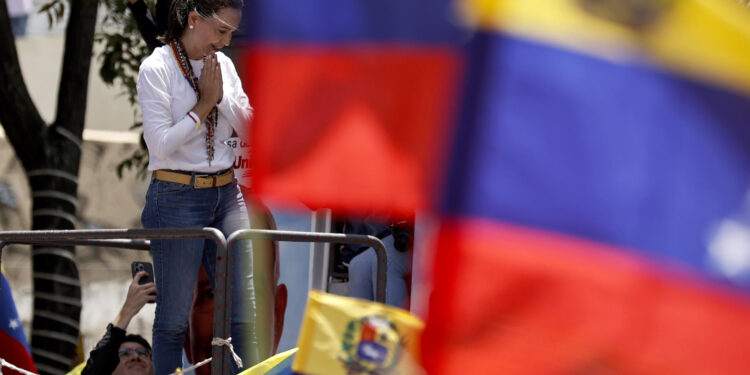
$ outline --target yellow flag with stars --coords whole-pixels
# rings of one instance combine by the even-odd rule
[[[314,290],[309,292],[309,298],[298,342],[299,349],[292,367],[294,372],[309,375],[368,375],[393,373],[407,375],[424,373],[417,362],[418,356],[419,341],[424,325],[422,321],[407,311],[378,303],[323,293]]]

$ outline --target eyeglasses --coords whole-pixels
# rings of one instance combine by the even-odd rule
[[[238,28],[230,24],[221,18],[215,13],[212,16],[213,18],[217,20],[223,25],[229,28],[229,31],[233,32],[237,30]]]
[[[125,359],[129,358],[133,355],[137,355],[142,358],[150,358],[151,353],[148,350],[141,348],[134,349],[130,348],[122,348],[118,350],[118,355],[120,359]]]
[[[216,20],[222,25],[228,28],[230,32],[234,32],[238,30],[238,27],[234,26],[230,24],[220,17],[215,13],[214,12],[211,16],[207,16],[199,12],[194,7],[194,11],[200,15],[200,17],[204,19],[205,20],[209,20],[207,19],[212,18]]]

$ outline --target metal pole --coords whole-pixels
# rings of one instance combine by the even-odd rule
[[[234,244],[237,240],[250,239],[299,242],[321,242],[334,243],[363,244],[373,248],[375,250],[378,264],[377,263],[376,302],[385,303],[387,266],[387,255],[385,247],[381,240],[376,237],[367,235],[344,234],[336,233],[318,233],[291,231],[270,230],[251,229],[237,231],[228,236],[227,242],[230,253]]]
[[[222,233],[214,228],[162,228],[160,229],[104,229],[82,230],[45,230],[23,231],[10,231],[0,232],[0,241],[6,242],[6,244],[16,243],[21,244],[30,244],[38,242],[47,242],[63,240],[77,241],[86,240],[111,240],[134,239],[174,239],[197,238],[210,239],[225,243],[225,239]]]
[[[309,280],[308,285],[309,289],[314,289],[327,292],[328,288],[328,270],[330,255],[330,243],[326,242],[312,242],[310,245],[311,252],[309,266]],[[326,233],[330,233],[331,229],[331,209],[321,209],[314,211],[312,215],[311,232]]]
[[[128,249],[146,251],[150,251],[150,240],[118,239],[82,239],[80,240],[48,240],[28,241],[28,244],[33,245],[48,245],[71,246],[79,245],[81,246],[107,247]]]
[[[231,315],[232,293],[231,253],[228,249],[226,240],[217,243],[216,268],[214,282],[214,299],[213,336],[225,339],[231,336]],[[213,346],[212,347],[212,356],[214,359],[211,364],[212,371],[212,375],[222,375],[231,373],[231,367],[230,360],[232,356],[228,346]]]

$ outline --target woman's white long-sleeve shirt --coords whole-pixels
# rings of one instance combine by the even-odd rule
[[[223,97],[218,106],[218,121],[214,135],[214,158],[209,167],[206,148],[206,126],[202,123],[199,130],[188,114],[197,103],[197,97],[193,89],[182,73],[169,45],[158,48],[141,64],[137,83],[137,91],[143,117],[144,138],[149,152],[149,170],[166,169],[212,173],[226,169],[233,165],[235,158],[233,150],[223,142],[231,137],[234,131],[244,140],[248,140],[249,124],[252,114],[252,110],[232,61],[221,52],[217,52],[223,80]],[[194,74],[199,78],[203,67],[203,60],[190,60]]]

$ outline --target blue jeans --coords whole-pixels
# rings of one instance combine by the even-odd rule
[[[386,304],[402,308],[407,308],[408,293],[406,277],[410,270],[409,252],[399,252],[394,246],[394,238],[392,234],[382,239],[386,248],[387,260]],[[352,297],[374,301],[376,294],[377,270],[377,257],[374,249],[370,248],[352,258],[349,267],[349,296]]]
[[[155,317],[153,327],[153,353],[154,375],[167,375],[182,365],[182,350],[195,286],[200,265],[203,264],[213,287],[216,265],[216,243],[212,240],[194,239],[151,240],[157,291]],[[147,193],[142,218],[143,228],[191,228],[216,227],[227,237],[236,230],[250,228],[248,213],[237,181],[224,186],[215,188],[197,189],[187,185],[157,180],[152,180]],[[246,364],[258,362],[258,354],[254,352],[258,346],[254,330],[254,317],[255,293],[253,289],[252,266],[252,246],[250,241],[244,241],[243,246],[234,246],[232,276],[232,312],[231,331],[233,347]]]

